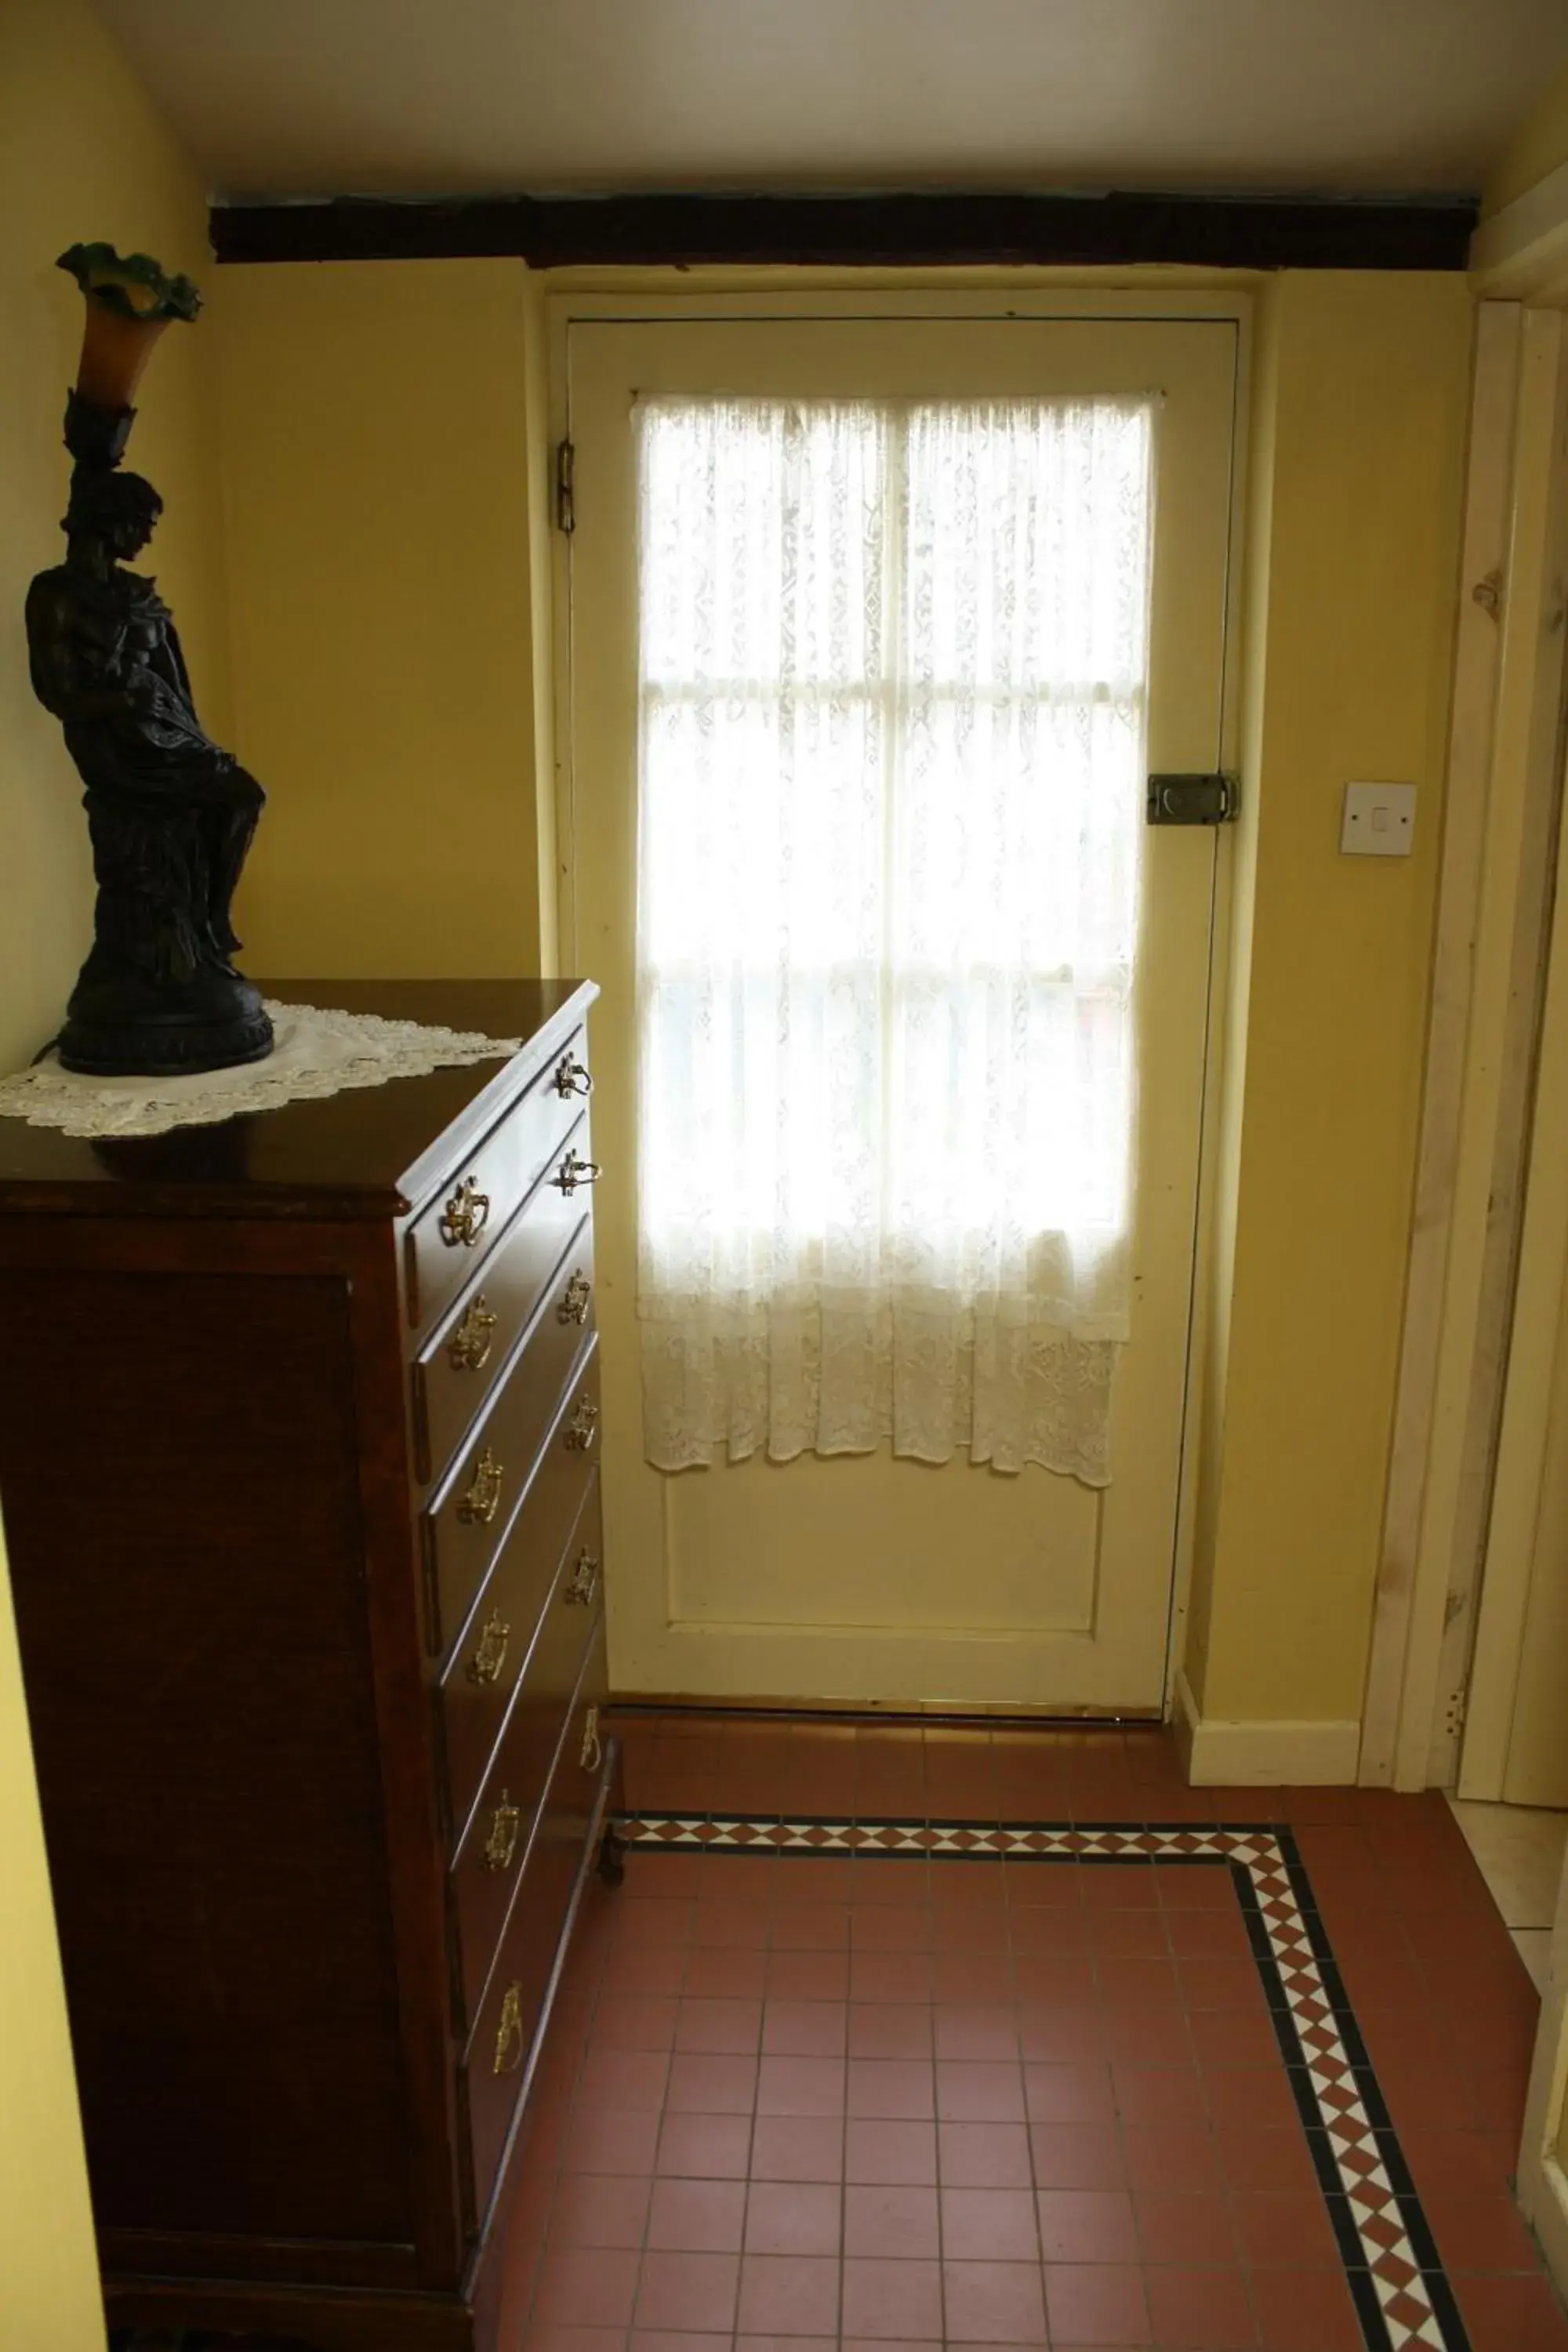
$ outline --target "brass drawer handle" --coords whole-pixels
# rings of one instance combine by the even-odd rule
[[[521,1998],[521,1981],[514,1981],[505,1990],[498,2028],[493,2062],[493,2073],[498,2076],[509,2074],[516,2071],[523,2053],[523,2033]]]
[[[602,1760],[602,1745],[599,1728],[599,1710],[596,1705],[588,1708],[584,1720],[583,1739],[580,1755],[580,1766],[585,1770],[596,1770]]]
[[[438,1227],[442,1243],[448,1247],[475,1245],[485,1229],[490,1210],[490,1198],[479,1191],[472,1176],[463,1180],[446,1202]]]
[[[559,1096],[565,1098],[576,1096],[587,1097],[593,1090],[593,1080],[585,1066],[576,1061],[568,1054],[563,1057],[553,1072],[552,1083]]]
[[[510,1623],[501,1618],[499,1612],[492,1611],[481,1632],[478,1645],[466,1668],[467,1678],[479,1686],[492,1685],[498,1681],[505,1660],[510,1632]]]
[[[601,1164],[583,1160],[574,1151],[567,1151],[551,1181],[569,1198],[580,1185],[591,1185],[598,1181],[602,1172]]]
[[[505,1466],[497,1461],[487,1447],[479,1457],[471,1485],[459,1500],[457,1508],[457,1517],[462,1524],[490,1526],[499,1509],[505,1475]]]
[[[563,1598],[567,1605],[591,1605],[595,1593],[601,1563],[584,1548],[579,1554],[572,1577],[565,1589]]]
[[[586,1452],[594,1443],[600,1407],[584,1396],[578,1402],[564,1434],[563,1444],[568,1450]]]
[[[490,1355],[498,1319],[481,1293],[472,1300],[448,1341],[446,1351],[449,1364],[456,1371],[477,1370],[483,1368]]]
[[[563,1325],[576,1324],[580,1326],[585,1324],[592,1291],[592,1282],[581,1268],[574,1270],[557,1308],[557,1319]]]
[[[500,1875],[510,1868],[514,1856],[521,1822],[521,1809],[510,1801],[509,1790],[503,1790],[491,1815],[489,1829],[483,1849],[483,1861],[488,1871]]]

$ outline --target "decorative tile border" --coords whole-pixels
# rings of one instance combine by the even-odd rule
[[[1282,1825],[1116,1825],[808,1819],[675,1813],[626,1814],[616,1825],[628,1843],[717,1852],[917,1856],[950,1860],[1071,1861],[1086,1865],[1224,1865],[1228,1868],[1369,2352],[1468,2351],[1468,2340],[1365,2049],[1291,1832]]]

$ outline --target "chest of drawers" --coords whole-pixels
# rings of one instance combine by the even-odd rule
[[[529,2081],[556,1969],[595,1855],[615,1875],[616,1747],[601,1719],[605,1684],[586,983],[321,984],[273,992],[524,1038],[519,1055],[156,1138],[95,1145],[0,1120],[0,1481],[110,2327],[230,2331],[342,2352],[492,2352]]]

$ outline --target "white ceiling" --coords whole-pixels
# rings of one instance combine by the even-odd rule
[[[718,187],[1108,186],[1342,193],[1476,191],[1568,50],[1568,0],[100,0],[127,50],[218,194],[259,196]]]

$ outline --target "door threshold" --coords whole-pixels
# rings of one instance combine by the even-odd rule
[[[999,1703],[958,1706],[927,1704],[747,1697],[701,1698],[669,1693],[616,1693],[607,1709],[608,1715],[654,1714],[710,1719],[755,1720],[984,1730],[1007,1728],[1063,1733],[1160,1729],[1163,1718],[1158,1710],[1120,1712],[1037,1708]]]

